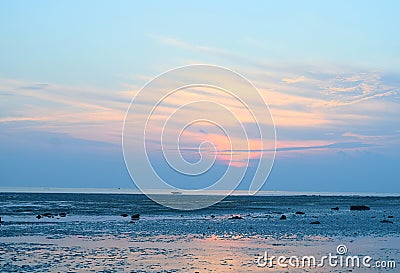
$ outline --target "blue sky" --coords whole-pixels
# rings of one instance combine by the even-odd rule
[[[400,7],[399,2],[347,1],[274,1],[233,3],[227,1],[192,3],[183,3],[179,1],[8,1],[1,4],[0,15],[0,163],[0,186],[95,187],[133,187],[123,160],[121,141],[123,119],[130,102],[140,88],[153,77],[171,68],[196,63],[208,63],[224,66],[240,73],[253,82],[269,105],[277,130],[277,150],[275,163],[264,190],[400,192],[399,176],[400,148],[400,66],[400,38],[398,34],[399,18],[396,13]],[[159,174],[175,178],[159,159],[155,159]],[[219,160],[214,173],[209,173],[207,179],[216,178],[227,166]],[[253,170],[250,166],[248,175],[240,187],[245,189]]]

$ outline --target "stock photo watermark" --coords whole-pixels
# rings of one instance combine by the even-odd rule
[[[204,208],[219,202],[234,191],[247,175],[248,182],[247,191],[250,196],[256,194],[266,182],[274,162],[276,137],[274,121],[265,99],[256,87],[245,77],[227,68],[211,65],[198,64],[180,67],[165,72],[150,81],[138,91],[132,100],[124,120],[122,144],[125,164],[132,179],[140,191],[159,204],[176,209],[189,210]],[[166,192],[172,196],[165,196]],[[251,165],[252,171],[248,171]]]
[[[338,245],[335,253],[330,253],[327,255],[317,257],[312,255],[300,256],[283,256],[285,255],[277,256],[271,255],[267,252],[261,255],[256,258],[256,263],[258,267],[269,269],[267,268],[321,268],[325,267],[340,268],[367,268],[390,269],[395,269],[397,265],[396,260],[377,260],[370,256],[352,255],[348,255],[348,249],[346,245]]]

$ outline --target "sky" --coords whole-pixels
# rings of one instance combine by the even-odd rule
[[[132,100],[146,83],[167,70],[191,64],[210,64],[225,67],[242,75],[256,87],[267,104],[276,129],[276,154],[271,173],[262,190],[400,193],[400,69],[399,2],[395,1],[254,1],[239,3],[228,1],[183,2],[179,1],[2,1],[0,14],[0,187],[84,187],[131,188],[135,187],[125,166],[122,148],[122,132],[125,115]],[[178,188],[197,188],[218,179],[229,167],[247,172],[238,189],[247,189],[261,154],[272,151],[260,151],[256,135],[249,134],[248,139],[232,137],[236,150],[231,151],[223,132],[211,124],[198,122],[182,135],[183,157],[194,164],[203,154],[215,160],[212,170],[188,183],[169,167],[156,145],[149,152],[149,157],[159,176],[172,180]],[[158,110],[156,119],[166,119],[171,112],[195,98],[220,103],[232,110],[250,132],[255,123],[246,118],[245,109],[220,92],[197,88],[172,95]],[[239,96],[249,96],[254,112],[265,106],[255,93],[243,92]],[[178,121],[214,110],[192,107]],[[236,133],[238,126],[223,118],[218,121],[226,130]],[[160,132],[160,125],[156,122],[149,126],[149,141]],[[176,121],[165,134],[175,134],[182,124]],[[150,102],[158,96],[158,92],[149,92],[143,94]],[[132,110],[138,117],[145,114],[139,106]],[[205,141],[208,146],[199,154],[199,145]],[[141,136],[138,131],[138,144]]]

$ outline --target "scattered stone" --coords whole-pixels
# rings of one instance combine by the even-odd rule
[[[284,215],[281,215],[280,220],[286,220],[288,218]]]
[[[237,216],[233,216],[227,219],[231,220],[236,220],[243,219],[243,217],[236,215]]]
[[[332,210],[339,210],[339,207],[334,207],[332,208],[330,209]]]
[[[120,215],[123,217],[128,217],[128,214],[124,213]]]
[[[300,215],[304,215],[305,213],[301,211],[298,211],[294,214]]]
[[[394,218],[394,216],[390,215],[389,214],[388,218]]]
[[[140,218],[140,214],[135,214],[131,216],[131,220],[139,220]]]
[[[393,224],[393,221],[388,220],[384,219],[385,220],[381,220],[380,223],[388,223]]]
[[[66,213],[63,212],[58,215],[61,217],[66,217]]]
[[[0,223],[3,223],[1,216],[0,218]]]
[[[320,221],[314,221],[309,224],[320,224]]]
[[[352,206],[351,205],[350,210],[362,211],[366,210],[370,210],[370,207],[363,205],[355,205],[357,206]]]
[[[43,217],[41,215],[37,215],[36,217],[37,219],[41,219]]]
[[[211,215],[211,218],[215,218],[215,215]]]

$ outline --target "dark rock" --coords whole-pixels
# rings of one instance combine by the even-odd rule
[[[215,215],[211,215],[211,218],[215,218]]]
[[[288,218],[284,215],[281,215],[280,220],[286,220]]]
[[[370,210],[370,207],[363,205],[354,205],[356,206],[352,206],[351,205],[350,210],[362,211],[366,210]]]
[[[320,224],[320,221],[314,221],[309,224]]]
[[[37,219],[41,219],[43,217],[41,215],[37,215],[36,217]]]
[[[237,216],[233,216],[227,219],[231,220],[236,220],[243,219],[243,217],[239,216],[235,215]]]
[[[381,220],[380,223],[388,223],[393,224],[393,222],[389,220],[388,220],[384,219],[386,220]]]
[[[120,215],[123,217],[128,217],[128,214],[124,213]]]
[[[61,217],[66,217],[66,213],[63,212],[58,215]]]
[[[339,210],[339,207],[334,207],[332,208],[330,209],[332,210]]]
[[[0,223],[3,223],[1,216],[0,218]]]
[[[294,214],[300,215],[304,215],[306,213],[299,211],[298,211]]]
[[[45,217],[51,218],[54,217],[52,213],[48,212],[44,213],[43,212],[42,216]]]
[[[391,215],[389,216],[387,217],[389,218],[393,218],[395,217]]]
[[[135,214],[131,216],[131,220],[139,220],[140,218],[140,214]]]

